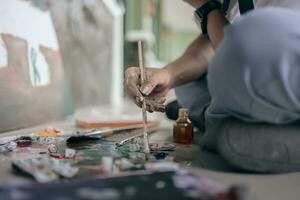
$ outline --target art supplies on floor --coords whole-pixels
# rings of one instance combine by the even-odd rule
[[[128,135],[134,135],[118,142],[113,141],[106,137],[106,131],[102,129],[96,129],[80,131],[69,131],[53,128],[49,128],[25,135],[3,138],[0,147],[0,157],[11,163],[13,173],[28,180],[26,185],[12,185],[8,182],[0,187],[0,199],[10,200],[67,199],[77,200],[86,199],[151,199],[155,198],[190,199],[240,200],[240,189],[233,189],[229,190],[221,185],[206,179],[192,175],[182,170],[178,163],[174,162],[171,152],[177,150],[174,143],[149,143],[150,153],[145,153],[143,134],[139,129],[125,129]],[[118,134],[118,130],[114,128],[113,134]]]
[[[204,178],[198,177],[188,173],[180,171],[169,171],[165,172],[156,172],[138,173],[130,175],[113,177],[99,178],[93,178],[77,181],[76,180],[62,183],[60,182],[55,182],[40,184],[35,183],[16,185],[0,185],[0,199],[11,200],[23,200],[27,199],[34,200],[56,200],[60,199],[85,200],[138,200],[142,199],[146,200],[161,199],[184,200],[190,200],[194,199],[203,200],[243,200],[245,197],[245,191],[243,187],[238,187],[226,188],[218,183]]]

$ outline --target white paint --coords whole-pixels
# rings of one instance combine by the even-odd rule
[[[4,42],[1,35],[0,36],[0,68],[2,68],[6,67],[8,63],[7,50]]]
[[[30,2],[19,0],[0,0],[0,25],[0,33],[7,33],[26,40],[28,44],[28,60],[30,68],[30,75],[33,86],[37,86],[46,85],[50,83],[49,67],[39,49],[39,44],[53,49],[59,49],[58,44],[56,36],[51,17],[49,12],[42,11],[36,7],[32,6]],[[36,63],[40,76],[41,80],[38,82],[34,82],[33,69],[30,52],[32,47],[37,53],[37,59]],[[0,50],[1,54],[0,60],[5,59],[5,54]],[[0,67],[1,65],[5,61],[1,61]]]
[[[115,0],[103,0],[103,1],[109,10],[112,14],[114,18],[113,22],[113,26],[112,57],[112,76],[111,83],[112,87],[111,96],[112,105],[115,109],[121,106],[123,102],[123,53],[124,55],[123,48],[124,39],[123,36],[123,17],[124,11],[120,7]],[[117,112],[120,109],[116,109]]]
[[[103,171],[107,173],[111,173],[113,169],[113,158],[110,156],[103,156],[101,159],[101,163]]]

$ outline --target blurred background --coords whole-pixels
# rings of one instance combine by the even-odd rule
[[[169,62],[177,58],[185,49],[188,43],[196,37],[198,31],[193,21],[193,9],[181,0],[127,0],[121,1],[125,6],[125,14],[124,18],[125,24],[124,34],[125,38],[125,62],[126,66],[131,64],[134,59],[136,54],[136,50],[132,41],[134,41],[134,36],[139,35],[145,39],[146,43],[150,46],[149,50],[152,54],[152,56],[147,57],[147,63],[152,66],[159,66]]]
[[[144,54],[145,66],[154,67],[161,67],[180,56],[190,42],[197,36],[198,32],[193,20],[193,9],[181,0],[31,0],[0,0],[0,102],[0,131],[8,130],[30,126],[55,120],[61,120],[68,116],[73,116],[87,109],[90,116],[122,116],[129,113],[136,108],[126,96],[123,86],[123,79],[124,73],[128,66],[137,66],[137,41],[141,39],[144,43]]]

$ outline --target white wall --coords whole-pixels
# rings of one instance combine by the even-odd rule
[[[194,9],[182,0],[162,0],[162,13],[163,23],[165,24],[173,30],[178,31],[198,31],[194,21],[193,18]]]
[[[50,83],[48,65],[45,60],[39,49],[39,45],[43,45],[46,47],[58,50],[58,44],[54,29],[50,15],[49,11],[43,11],[33,6],[29,1],[13,0],[0,0],[0,25],[0,33],[10,34],[10,35],[26,40],[28,44],[28,63],[30,67],[30,74],[33,86],[37,86],[46,85]],[[4,68],[7,64],[7,55],[6,48],[0,36],[0,68]],[[33,49],[36,53],[36,67],[39,72],[40,79],[39,82],[35,82],[33,76],[34,78],[33,65],[31,59],[32,55],[30,53]]]

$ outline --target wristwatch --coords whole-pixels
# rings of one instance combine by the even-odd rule
[[[222,4],[217,0],[210,0],[204,4],[200,7],[195,10],[194,14],[197,25],[202,28],[201,29],[203,34],[207,34],[207,15],[212,11],[216,9],[221,10]]]

